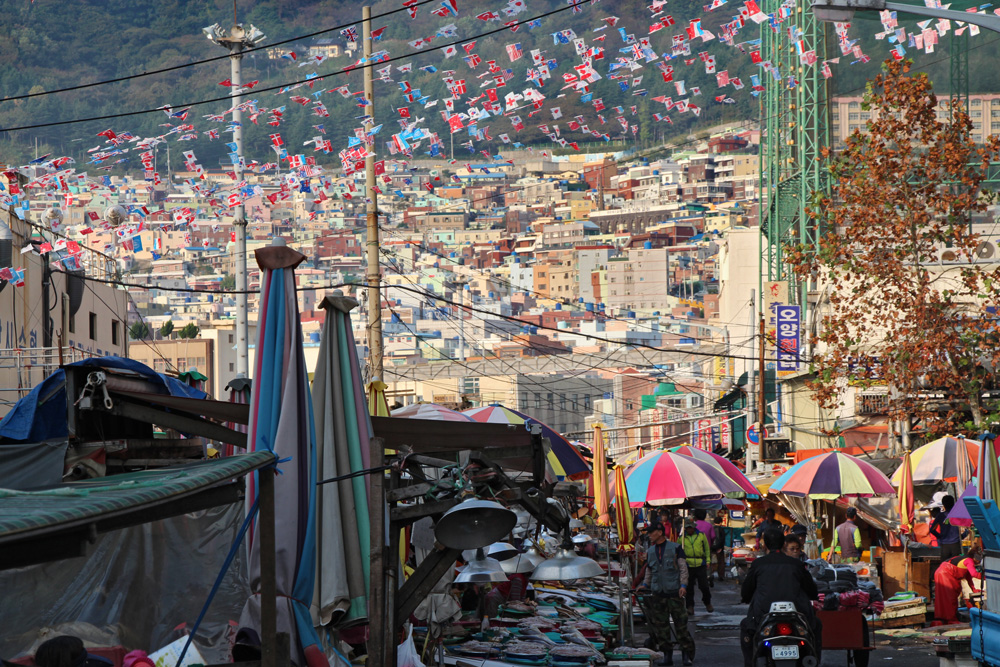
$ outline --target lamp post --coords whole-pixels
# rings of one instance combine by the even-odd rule
[[[233,102],[233,142],[236,146],[234,165],[235,180],[237,187],[243,181],[244,163],[242,132],[242,112],[240,105],[242,101],[241,64],[243,49],[255,47],[265,38],[264,34],[252,24],[243,25],[236,22],[234,14],[234,25],[228,29],[223,28],[217,23],[203,29],[207,38],[230,51],[231,74],[230,79]],[[236,297],[237,373],[249,378],[248,338],[247,269],[247,221],[242,200],[234,210],[234,222],[236,241],[236,259],[235,280],[237,293]]]
[[[813,12],[818,20],[828,22],[849,22],[856,11],[880,11],[885,10],[909,13],[914,15],[958,21],[971,24],[1000,33],[1000,17],[995,15],[971,13],[960,11],[920,6],[882,0],[819,0],[812,3]]]

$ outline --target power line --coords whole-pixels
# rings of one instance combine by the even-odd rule
[[[231,55],[222,55],[182,64],[115,78],[46,91],[10,96],[0,99],[0,103],[31,98],[83,89],[122,82],[174,71],[231,58]],[[241,49],[242,54],[252,53],[257,51],[271,49],[277,46],[311,38],[323,34],[347,28],[360,22],[360,19],[345,24],[286,39],[266,45]],[[372,16],[372,20],[410,9],[405,6],[400,8]],[[410,6],[417,7],[436,0],[419,0]]]
[[[77,119],[50,122],[6,128],[0,127],[0,132],[9,132],[28,129],[33,129],[135,116],[164,111],[165,108],[179,109],[232,100],[232,96],[227,96],[193,102],[165,105],[156,108]],[[414,51],[402,55],[385,58],[381,60],[332,72],[309,79],[267,87],[254,89],[255,93],[269,92],[295,85],[313,83],[331,77],[354,72],[384,64],[415,57],[430,52]],[[514,28],[568,10],[578,9],[583,5],[575,3],[555,9],[518,22],[513,22],[502,27],[448,43],[440,45],[434,48],[443,48],[451,46],[457,46]]]

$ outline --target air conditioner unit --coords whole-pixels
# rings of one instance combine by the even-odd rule
[[[944,248],[938,252],[938,261],[941,263],[949,263],[958,261],[960,255],[956,249],[950,248]]]
[[[764,441],[761,452],[761,460],[765,462],[780,462],[786,460],[791,450],[791,443],[790,439],[784,438],[769,438]]]
[[[975,251],[975,255],[977,259],[983,260],[996,259],[998,254],[996,245],[990,241],[982,241],[977,247]]]

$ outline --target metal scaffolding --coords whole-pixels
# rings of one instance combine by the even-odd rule
[[[761,96],[762,134],[761,143],[762,204],[761,215],[761,290],[763,281],[788,281],[789,299],[802,307],[802,319],[806,319],[808,283],[792,274],[785,262],[786,247],[802,244],[813,249],[818,244],[820,230],[806,212],[816,193],[826,192],[828,184],[820,157],[822,147],[830,145],[827,80],[821,75],[821,64],[826,60],[826,41],[825,24],[816,20],[807,2],[797,0],[793,8],[780,0],[765,0],[763,11],[776,17],[791,10],[789,15],[774,26],[770,21],[761,24],[761,59],[771,64],[771,70],[764,73],[764,90]],[[815,51],[816,59],[807,65],[809,51]]]

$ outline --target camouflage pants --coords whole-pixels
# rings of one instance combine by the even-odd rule
[[[667,652],[672,651],[674,643],[679,644],[682,651],[693,655],[695,650],[695,644],[688,630],[687,624],[688,618],[684,599],[677,595],[665,595],[653,594],[646,597],[647,622],[649,630],[659,649]],[[671,617],[673,621],[674,627],[672,632],[670,625]]]

